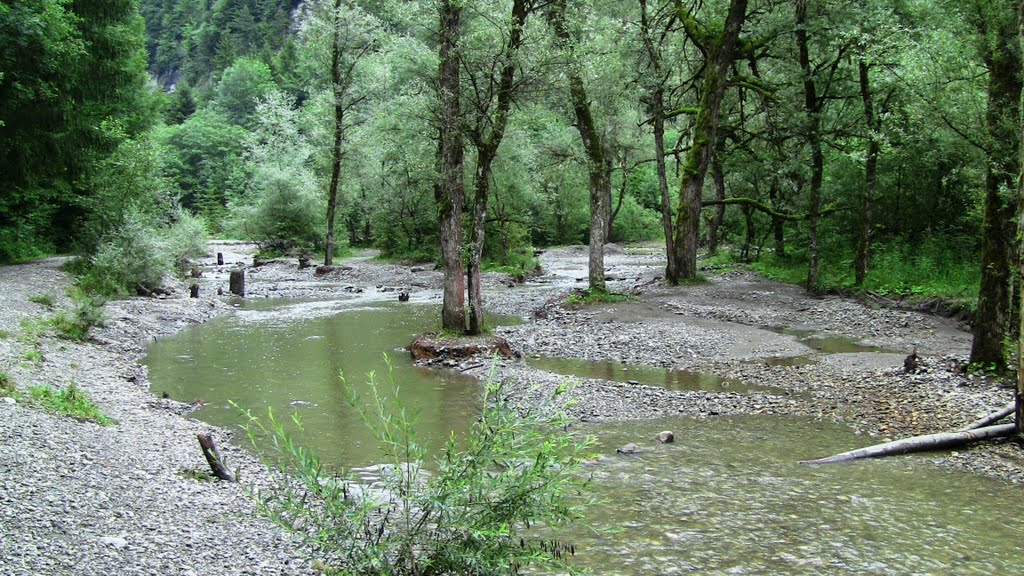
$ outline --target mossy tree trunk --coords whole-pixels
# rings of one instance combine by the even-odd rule
[[[724,220],[725,210],[725,204],[719,204],[714,207],[714,213],[708,223],[707,230],[707,250],[709,254],[716,254],[718,249],[719,239],[719,230]],[[726,196],[725,193],[725,182],[724,171],[720,162],[717,158],[712,163],[711,170],[714,183],[716,201],[724,201]]]
[[[435,197],[438,207],[440,250],[444,273],[442,313],[442,329],[460,333],[465,332],[465,293],[461,221],[464,208],[464,193],[463,172],[464,154],[461,123],[459,57],[459,42],[462,5],[455,0],[442,0],[439,4],[440,30],[439,100],[441,117],[439,151],[441,173],[439,182],[435,189]]]
[[[870,261],[870,252],[874,223],[875,194],[877,183],[877,168],[880,150],[881,122],[876,113],[870,83],[869,66],[862,56],[858,64],[860,93],[863,105],[868,136],[867,156],[865,162],[865,181],[862,199],[862,221],[855,259],[855,286],[862,286],[868,273]]]
[[[513,0],[511,24],[507,34],[507,41],[500,56],[500,71],[496,78],[491,78],[486,82],[474,83],[474,87],[498,86],[494,92],[482,92],[479,87],[475,93],[475,107],[477,112],[471,139],[476,150],[477,164],[474,180],[474,207],[467,272],[467,283],[469,302],[469,322],[468,333],[472,335],[481,334],[485,329],[485,324],[480,271],[486,227],[487,207],[493,163],[505,133],[516,88],[516,71],[519,65],[518,55],[523,41],[523,35],[528,15],[533,9],[534,2],[526,0]],[[493,116],[488,112],[491,108],[490,102],[496,98],[497,102]]]
[[[335,247],[335,229],[337,202],[340,183],[343,138],[344,134],[344,101],[345,88],[342,83],[341,60],[342,31],[340,22],[341,0],[334,0],[333,29],[333,36],[331,58],[331,75],[334,115],[334,121],[331,178],[328,191],[326,223],[327,227],[326,236],[326,249],[324,261],[324,266],[332,266]]]
[[[611,185],[610,174],[610,163],[599,131],[593,116],[588,97],[578,64],[574,61],[569,63],[567,71],[569,87],[569,97],[588,162],[590,212],[588,274],[590,291],[606,292],[604,268],[604,245],[606,241],[607,220],[610,214]],[[563,51],[571,53],[573,39],[566,23],[566,0],[555,0],[551,5],[550,22],[556,38]]]
[[[798,0],[795,9],[795,35],[797,40],[799,64],[803,77],[805,115],[804,136],[811,153],[811,174],[808,201],[808,271],[805,288],[809,293],[816,293],[819,289],[818,218],[821,205],[821,193],[823,181],[824,161],[822,146],[821,125],[822,99],[819,95],[810,59],[807,28],[807,0]]]
[[[1015,417],[1016,433],[1019,437],[1024,431],[1024,377],[1024,314],[1020,314],[1020,322],[1018,336],[1018,348],[1017,384],[1015,391]],[[1019,244],[1024,242],[1021,233],[1024,229],[1024,119],[1019,128],[1019,146],[1020,150],[1019,163],[1020,168],[1017,194],[1021,209],[1020,213],[1022,220],[1018,222],[1018,278],[1024,278],[1024,245]],[[1020,0],[1018,15],[1018,22],[1021,53],[1024,54],[1024,0]],[[1019,291],[1020,295],[1021,310],[1024,310],[1024,289]],[[1024,76],[1024,58],[1022,58],[1021,67],[1021,75]]]
[[[662,224],[665,238],[667,259],[666,278],[677,277],[675,269],[676,260],[674,243],[672,237],[672,210],[667,177],[665,145],[665,108],[664,97],[666,77],[661,64],[661,55],[652,37],[652,24],[648,13],[646,0],[640,0],[641,16],[641,31],[643,43],[650,67],[650,73],[653,77],[650,90],[650,105],[652,117],[651,121],[655,145],[655,157],[660,196]]]
[[[728,83],[727,76],[738,52],[741,29],[746,17],[747,0],[731,0],[727,18],[720,34],[713,34],[699,24],[688,8],[678,5],[679,17],[689,38],[703,51],[706,63],[703,74],[701,89],[701,100],[694,119],[691,144],[682,167],[679,197],[673,234],[675,265],[675,276],[668,276],[669,283],[676,284],[682,279],[693,279],[697,277],[696,257],[699,233],[701,203],[704,181],[715,154],[717,140],[720,111]]]
[[[1015,215],[1019,204],[1010,192],[1018,188],[1020,149],[1021,52],[1018,37],[1020,22],[1016,6],[1001,1],[996,9],[1002,11],[979,17],[978,24],[983,59],[989,72],[987,99],[986,125],[988,140],[982,248],[982,272],[970,360],[974,363],[1002,370],[1007,363],[1005,342],[1010,330],[1010,285],[1016,239]]]

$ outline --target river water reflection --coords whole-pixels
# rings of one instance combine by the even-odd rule
[[[597,451],[608,456],[585,471],[593,476],[591,488],[608,502],[590,511],[590,522],[619,530],[606,536],[585,531],[566,537],[576,544],[579,562],[599,574],[1024,574],[1024,500],[1021,488],[935,467],[926,455],[814,468],[798,465],[797,461],[872,443],[843,426],[804,418],[752,416],[696,420],[691,418],[578,426],[576,431],[598,437]],[[337,375],[340,370],[365,394],[365,373],[387,374],[381,353],[389,353],[403,403],[419,411],[420,428],[428,448],[439,449],[450,433],[466,430],[478,411],[479,382],[456,373],[415,368],[401,349],[418,333],[436,328],[437,307],[390,303],[352,305],[338,302],[262,303],[155,343],[147,359],[154,390],[187,402],[199,397],[207,403],[195,416],[215,424],[234,426],[242,421],[229,399],[260,414],[270,406],[279,414],[298,412],[306,424],[305,440],[320,450],[326,462],[340,466],[363,466],[378,462],[379,453],[345,398]],[[615,448],[629,442],[639,443],[644,450],[636,456],[616,456]],[[652,437],[663,428],[674,431],[677,443],[659,446]]]

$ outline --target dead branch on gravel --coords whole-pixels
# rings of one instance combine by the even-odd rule
[[[196,434],[204,455],[214,475],[220,479],[231,482],[235,481],[234,478],[223,465],[223,461],[215,445],[211,435],[207,434]]]
[[[867,458],[874,458],[909,453],[953,448],[981,440],[1008,437],[1016,434],[1016,424],[991,425],[1014,413],[1016,402],[1012,403],[976,421],[957,431],[921,435],[870,446],[818,459],[801,461],[800,464],[816,465],[838,463]]]

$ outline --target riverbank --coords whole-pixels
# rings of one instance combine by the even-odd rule
[[[69,281],[56,260],[0,268],[0,363],[20,390],[39,383],[63,387],[74,380],[117,424],[105,427],[54,416],[20,403],[0,402],[0,573],[11,574],[141,573],[146,574],[301,574],[313,571],[292,541],[257,516],[239,485],[196,480],[187,471],[206,467],[194,436],[213,432],[231,468],[240,468],[243,480],[258,483],[263,473],[258,461],[229,432],[183,417],[189,406],[154,396],[138,363],[149,341],[230,311],[232,300],[225,295],[230,268],[246,266],[248,298],[286,297],[395,300],[405,291],[413,302],[440,303],[441,272],[429,267],[377,262],[367,255],[339,262],[334,270],[318,275],[314,267],[300,270],[293,259],[252,266],[252,246],[220,242],[201,265],[200,298],[189,299],[187,285],[179,282],[165,298],[141,298],[106,304],[107,324],[87,343],[74,343],[44,336],[37,345],[43,361],[25,359],[26,344],[18,339],[21,321],[53,313],[29,297],[52,294],[57,309],[71,306],[63,293]],[[607,261],[611,290],[634,294],[628,302],[584,307],[564,306],[565,294],[586,284],[586,250],[567,246],[540,255],[546,273],[521,285],[501,274],[486,274],[484,290],[490,310],[531,319],[528,323],[496,329],[524,355],[591,359],[703,371],[757,385],[755,392],[689,392],[586,377],[575,389],[574,415],[583,420],[641,419],[667,415],[795,414],[845,422],[864,435],[865,445],[889,437],[954,429],[1008,402],[1012,391],[994,382],[959,372],[971,336],[951,320],[833,297],[809,298],[798,289],[744,273],[710,274],[708,283],[674,288],[659,285],[662,264],[656,247],[610,248]],[[991,442],[957,452],[930,455],[936,462],[1024,484],[1024,452],[1013,442]],[[566,378],[534,368],[520,359],[499,362],[498,375],[521,400],[545,394]],[[915,345],[922,357],[921,370],[904,375],[903,359]],[[876,347],[870,351],[831,353],[837,342]],[[224,255],[225,265],[216,265],[216,251]],[[468,370],[482,377],[485,367]]]

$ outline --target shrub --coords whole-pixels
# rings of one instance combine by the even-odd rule
[[[146,293],[160,286],[165,274],[171,270],[171,261],[161,242],[158,227],[143,215],[133,212],[126,216],[121,227],[109,233],[101,243],[96,253],[90,260],[87,269],[77,282],[86,292],[114,297],[123,297],[138,293]]]
[[[103,325],[105,321],[102,308],[106,301],[104,297],[97,295],[87,295],[77,291],[72,297],[76,302],[75,308],[71,311],[58,314],[51,318],[49,323],[56,330],[59,337],[70,340],[83,341],[88,340],[90,330],[94,327]]]
[[[188,271],[191,262],[202,257],[207,253],[209,237],[205,221],[200,217],[193,215],[185,209],[177,209],[174,222],[166,230],[164,234],[164,244],[168,257],[172,260],[175,270],[182,274]]]
[[[453,437],[437,461],[434,473],[425,471],[425,450],[417,443],[414,419],[399,405],[390,405],[370,377],[374,396],[367,407],[348,386],[348,402],[359,411],[383,448],[387,462],[382,474],[383,489],[375,491],[325,469],[314,452],[298,444],[271,412],[265,422],[247,413],[250,438],[258,448],[272,448],[281,481],[271,490],[257,490],[254,495],[262,512],[320,552],[335,573],[387,575],[463,574],[484,575],[518,574],[521,567],[533,564],[545,569],[569,570],[566,555],[572,548],[526,529],[532,527],[558,528],[578,519],[588,502],[581,492],[585,482],[577,469],[591,440],[578,440],[565,432],[566,416],[551,406],[517,414],[507,402],[500,384],[487,383],[482,414],[459,447]],[[297,415],[291,416],[296,425],[300,425]]]

